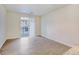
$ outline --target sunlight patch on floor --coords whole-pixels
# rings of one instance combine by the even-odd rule
[[[28,50],[30,44],[29,43],[29,37],[22,37],[20,40],[20,52],[23,53],[27,50]]]
[[[26,40],[30,39],[28,38],[30,37],[22,37],[21,40],[25,39]]]

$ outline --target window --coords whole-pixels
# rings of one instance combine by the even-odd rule
[[[30,18],[28,17],[21,17],[21,20],[28,20]]]
[[[29,17],[21,17],[21,29],[22,37],[25,37],[29,35]]]

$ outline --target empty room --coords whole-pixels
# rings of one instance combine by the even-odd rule
[[[79,5],[77,4],[0,4],[0,55],[79,55],[79,35],[78,37],[79,33]]]

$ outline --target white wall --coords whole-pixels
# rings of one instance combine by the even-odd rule
[[[40,22],[40,17],[38,16],[31,16],[26,14],[18,13],[10,11],[8,11],[7,14],[7,22],[6,20],[7,24],[6,26],[7,30],[6,33],[7,31],[6,39],[19,38],[21,37],[21,33],[20,20],[21,20],[20,17],[28,17],[26,16],[30,17],[30,36],[32,37],[38,34],[40,34],[40,32],[41,28],[39,31],[40,25],[39,26]]]
[[[8,10],[7,15],[7,19],[6,24],[7,22],[6,27],[7,28],[6,31],[7,29],[6,33],[7,31],[6,38],[6,39],[19,38],[20,36],[20,15],[14,12],[9,12]]]
[[[6,20],[7,23],[7,27],[6,25],[7,29],[7,33],[6,38],[7,39],[20,38],[21,38],[21,22],[20,24],[21,20],[21,17],[29,17],[29,15],[23,13],[19,13],[10,11],[7,11],[7,22]]]
[[[6,35],[5,30],[6,29],[5,26],[6,15],[6,11],[4,7],[1,5],[0,6],[0,49],[6,40],[5,37],[5,33]]]
[[[52,40],[54,40],[62,43],[72,47],[75,46],[79,45],[79,5],[71,5],[64,7],[51,12],[52,13],[45,14],[47,15],[42,16],[42,26],[41,24],[42,28],[41,26],[42,31],[42,35]]]
[[[37,35],[41,35],[41,17],[40,16],[36,16],[35,19],[35,30],[36,28],[35,34]]]

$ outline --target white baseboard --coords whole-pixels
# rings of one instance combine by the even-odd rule
[[[5,39],[2,43],[1,41],[0,48],[0,50],[6,41]]]
[[[6,39],[13,39],[20,38],[20,36],[12,36],[14,37],[7,36]]]
[[[70,47],[74,47],[74,46],[64,42],[52,39],[49,38],[44,35],[40,35],[48,39],[53,40],[60,43]]]

